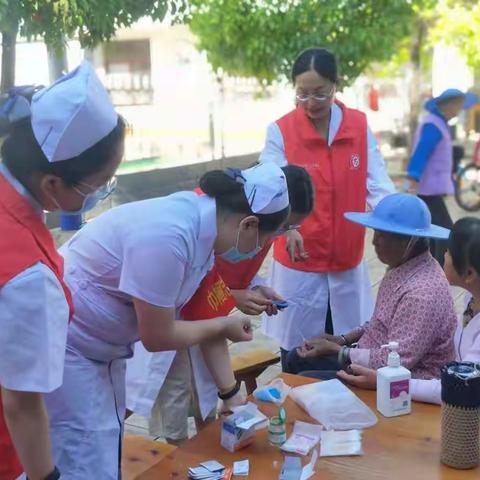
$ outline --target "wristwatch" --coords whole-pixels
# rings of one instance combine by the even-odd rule
[[[350,347],[346,346],[342,346],[339,351],[337,360],[339,365],[341,369],[345,369],[351,362],[350,361]]]
[[[47,477],[46,476],[44,480],[57,480],[61,478],[61,476],[60,472],[56,466],[55,467],[54,469]]]
[[[228,400],[233,397],[240,391],[240,387],[241,385],[239,381],[237,381],[235,385],[229,392],[223,393],[223,394],[219,392],[218,395],[218,397],[222,400]]]
[[[46,480],[57,480],[61,478],[61,476],[60,472],[56,466],[55,466],[54,470],[43,479]],[[26,480],[29,480],[28,476]]]

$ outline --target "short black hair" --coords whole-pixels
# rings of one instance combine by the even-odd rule
[[[430,240],[425,237],[418,237],[414,245],[410,254],[410,258],[413,258],[425,253],[429,250],[430,246]],[[386,232],[394,238],[399,240],[408,241],[412,238],[412,236],[406,235],[390,232]]]
[[[290,211],[289,206],[278,212],[267,214],[263,214],[253,213],[245,195],[243,185],[237,181],[223,170],[212,170],[204,174],[200,180],[200,187],[203,192],[216,200],[217,208],[224,211],[249,215],[255,215],[259,220],[259,229],[266,232],[274,232],[284,223],[288,216]]]
[[[334,84],[338,83],[338,73],[336,57],[332,52],[324,48],[309,48],[302,51],[295,60],[292,69],[291,78],[293,83],[295,84],[297,76],[308,71],[314,70],[319,75],[327,79]]]
[[[459,220],[453,225],[448,242],[448,250],[451,256],[454,269],[459,275],[463,275],[470,265],[480,276],[480,220],[473,217],[466,217]]]
[[[314,207],[314,191],[311,177],[305,168],[295,165],[288,165],[282,168],[286,178],[288,189],[291,211],[294,213],[301,215],[307,215],[311,213]]]
[[[419,237],[415,243],[413,247],[411,255],[413,257],[411,258],[416,257],[429,251],[430,247],[430,239],[428,238],[423,237]]]
[[[84,179],[97,172],[110,162],[117,149],[125,136],[126,124],[122,117],[118,116],[117,124],[111,132],[94,145],[75,157],[67,160],[56,162],[49,162],[37,141],[34,135],[30,118],[27,118],[10,125],[8,134],[3,143],[1,149],[2,160],[10,172],[23,184],[27,184],[32,175],[36,173],[56,175],[62,179],[66,185],[71,186],[78,184]]]

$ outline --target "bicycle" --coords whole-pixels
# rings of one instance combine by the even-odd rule
[[[472,161],[462,166],[460,161],[463,156],[463,149],[454,147],[454,159],[457,166],[455,176],[455,199],[458,205],[463,209],[470,212],[480,211],[480,141],[478,141],[475,147],[474,153]]]

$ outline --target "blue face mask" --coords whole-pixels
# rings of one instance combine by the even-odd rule
[[[91,210],[100,202],[106,199],[110,195],[112,194],[116,187],[117,181],[115,177],[108,182],[99,188],[87,194],[84,193],[73,185],[73,189],[78,193],[84,197],[83,203],[81,208],[77,210],[73,211],[68,211],[61,209],[61,215],[81,215]],[[80,184],[84,185],[89,188],[93,188],[85,183]]]
[[[220,255],[221,258],[230,263],[238,263],[242,261],[252,259],[260,252],[261,248],[259,245],[258,234],[257,230],[257,244],[255,248],[249,252],[244,253],[244,252],[239,251],[238,246],[239,241],[240,229],[239,229],[237,234],[237,238],[236,245]]]

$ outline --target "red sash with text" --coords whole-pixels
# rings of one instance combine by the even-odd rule
[[[229,314],[232,309],[237,305],[228,287],[223,280],[215,266],[214,266],[207,274],[202,281],[198,289],[189,301],[181,310],[181,315],[184,320],[202,320],[225,316]]]

